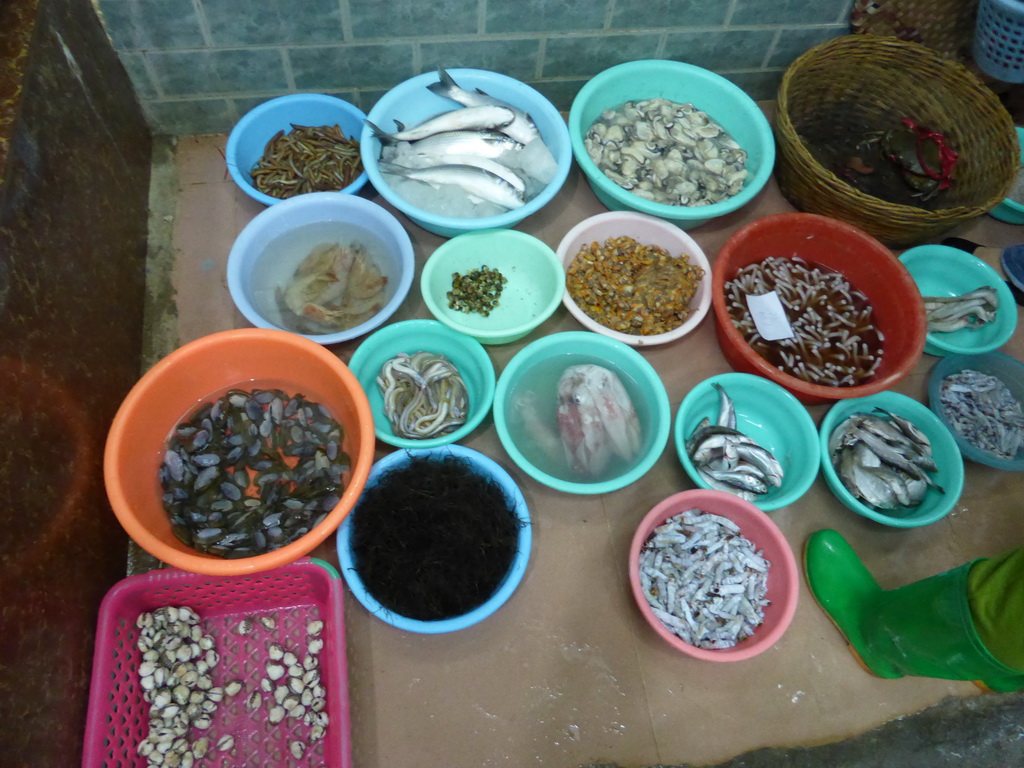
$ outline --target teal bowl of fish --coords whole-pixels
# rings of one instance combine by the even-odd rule
[[[484,347],[471,337],[455,332],[435,320],[416,319],[389,324],[372,333],[360,343],[348,364],[367,394],[374,421],[376,437],[384,443],[401,448],[428,449],[462,440],[477,428],[490,412],[496,383],[494,367]]]
[[[928,327],[924,352],[937,357],[952,354],[980,354],[998,349],[1012,337],[1017,325],[1017,307],[1009,287],[995,269],[971,253],[947,245],[927,244],[906,250],[899,258],[915,280],[924,302]]]
[[[229,175],[239,188],[252,199],[269,206],[300,193],[316,191],[334,191],[353,195],[365,187],[368,177],[363,167],[356,140],[362,130],[366,114],[357,107],[337,97],[321,94],[290,94],[266,101],[245,114],[230,132],[224,154]],[[307,167],[302,164],[313,156],[324,177],[318,176],[313,163]]]
[[[616,65],[591,78],[580,90],[571,106],[568,123],[573,153],[598,200],[611,210],[633,210],[671,220],[686,230],[743,207],[761,192],[771,175],[775,157],[775,144],[770,124],[756,102],[734,83],[708,70],[686,63],[668,60],[639,60]]]
[[[421,272],[420,284],[422,296],[428,310],[435,318],[453,330],[472,337],[486,345],[506,344],[525,337],[552,316],[561,303],[565,285],[564,270],[554,251],[539,238],[517,230],[502,229],[462,233],[441,244],[428,258]]]
[[[964,466],[960,451],[950,431],[928,407],[908,396],[889,390],[869,396],[838,401],[826,414],[819,427],[819,442],[823,475],[830,490],[849,509],[878,523],[899,528],[921,527],[939,521],[954,508],[963,490]]]
[[[806,493],[818,475],[820,462],[817,429],[807,409],[787,390],[765,378],[745,373],[728,373],[709,378],[698,384],[683,398],[674,421],[674,441],[679,458],[690,478],[702,488],[730,492],[767,512],[794,503]]]
[[[602,494],[623,488],[642,478],[660,457],[669,439],[671,411],[666,389],[656,370],[637,350],[619,341],[590,332],[566,332],[548,335],[525,346],[508,363],[498,378],[493,409],[494,422],[501,444],[517,466],[541,484],[571,494]]]
[[[368,612],[398,629],[419,634],[441,634],[463,630],[493,616],[513,595],[526,572],[532,546],[532,525],[528,506],[520,488],[504,468],[482,453],[456,444],[429,449],[397,450],[374,463],[362,495],[338,531],[337,550],[341,572],[351,592]]]
[[[415,264],[411,239],[396,217],[385,208],[359,196],[320,192],[297,196],[264,210],[248,223],[236,239],[228,256],[227,279],[229,293],[237,308],[253,326],[293,332],[326,346],[357,338],[380,326],[397,311],[411,288]]]
[[[1024,414],[1021,407],[1024,402],[1024,363],[1000,351],[976,355],[951,355],[943,358],[933,368],[928,382],[929,407],[949,430],[966,460],[1009,471],[1024,471]]]
[[[478,69],[459,68],[421,74],[397,85],[382,96],[370,111],[360,137],[361,157],[371,183],[382,197],[420,227],[447,238],[473,230],[512,227],[544,207],[565,183],[573,159],[566,122],[552,103],[530,86],[504,74]]]

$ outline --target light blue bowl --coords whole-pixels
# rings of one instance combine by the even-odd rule
[[[496,376],[493,365],[484,347],[475,339],[452,330],[434,320],[417,319],[394,323],[377,330],[361,342],[349,362],[349,367],[359,381],[369,400],[377,438],[390,445],[413,449],[428,449],[456,442],[468,436],[490,412],[496,384]],[[395,434],[383,407],[383,397],[375,381],[383,364],[400,353],[413,354],[420,351],[444,355],[455,365],[466,384],[470,410],[463,426],[448,434],[426,439],[405,438]]]
[[[1017,307],[1011,291],[1001,276],[985,262],[968,252],[948,246],[936,244],[926,244],[906,250],[899,258],[910,273],[922,296],[954,297],[984,286],[991,286],[997,293],[999,304],[995,320],[974,330],[966,328],[951,332],[927,332],[924,353],[935,356],[954,354],[980,354],[998,349],[1012,337],[1017,325]]]
[[[573,153],[597,198],[610,210],[633,210],[671,220],[683,229],[690,229],[745,206],[762,190],[772,173],[775,157],[775,142],[769,122],[756,102],[734,83],[708,70],[686,63],[669,60],[638,60],[614,66],[593,77],[580,89],[571,106],[568,124]],[[700,207],[676,206],[648,201],[619,186],[605,175],[591,159],[584,144],[586,133],[602,111],[620,106],[627,101],[661,97],[679,103],[690,103],[704,111],[730,134],[748,154],[747,165],[749,175],[740,193],[722,202]]]
[[[656,370],[639,352],[624,343],[596,333],[579,331],[552,334],[532,342],[519,351],[508,363],[498,379],[493,409],[495,427],[502,445],[515,463],[535,480],[559,491],[578,494],[602,494],[622,488],[640,479],[660,457],[668,441],[671,422],[671,409],[664,385]],[[557,390],[558,379],[567,366],[588,363],[609,368],[619,376],[637,412],[643,444],[635,461],[612,468],[609,475],[590,481],[579,478],[565,462],[556,426]],[[531,408],[518,408],[524,397],[531,398]],[[531,416],[530,427],[523,419],[524,412]]]
[[[338,332],[319,334],[300,334],[320,344],[334,344],[356,338],[380,326],[398,309],[410,290],[415,268],[415,259],[411,240],[399,221],[383,207],[358,196],[327,192],[298,195],[262,211],[247,224],[232,246],[227,262],[227,279],[230,296],[239,310],[253,326],[289,331],[278,316],[275,289],[290,280],[298,264],[326,237],[343,241],[358,240],[366,246],[387,279],[382,307],[373,317],[358,325]]]
[[[1024,224],[1024,205],[1008,197],[1005,198],[990,211],[990,215],[999,220],[1013,224]],[[1024,166],[1024,128],[1017,126],[1015,128],[1020,149],[1020,163]]]
[[[724,389],[733,402],[736,413],[737,429],[771,452],[783,468],[783,484],[751,502],[764,511],[770,511],[794,503],[806,493],[818,475],[820,460],[817,429],[808,411],[792,394],[779,385],[765,378],[745,373],[728,373],[711,377],[696,385],[682,400],[674,422],[674,441],[679,458],[690,478],[701,488],[711,488],[697,471],[686,450],[686,442],[702,419],[706,417],[716,424],[719,407],[719,394],[713,385],[717,383]]]
[[[408,463],[412,456],[456,456],[470,463],[476,471],[489,476],[501,486],[522,524],[519,531],[517,551],[507,575],[489,600],[464,615],[436,621],[422,621],[399,615],[381,605],[366,588],[359,575],[351,547],[352,516],[359,513],[358,501],[352,512],[344,521],[338,531],[337,548],[341,572],[353,594],[368,611],[387,623],[404,630],[424,634],[439,634],[461,630],[483,621],[506,603],[521,582],[527,566],[532,546],[532,526],[526,501],[516,483],[500,465],[477,451],[457,445],[450,445],[426,450],[399,450],[379,460],[372,468],[365,487],[370,488],[378,483],[383,473]]]
[[[524,206],[498,215],[478,218],[460,218],[438,215],[413,205],[397,194],[384,180],[377,165],[382,145],[368,126],[364,126],[360,137],[362,159],[370,180],[381,196],[415,223],[429,231],[449,238],[468,231],[497,228],[511,228],[546,205],[562,187],[568,175],[572,160],[572,151],[564,119],[556,108],[535,89],[515,79],[499,73],[484,70],[459,68],[447,70],[458,85],[467,90],[481,89],[491,95],[523,110],[532,116],[545,143],[557,164],[557,170],[551,182]],[[411,126],[443,112],[461,108],[458,103],[429,91],[427,86],[439,81],[437,72],[428,72],[409,79],[391,89],[380,98],[368,114],[368,120],[387,132],[395,129],[395,120]]]
[[[947,377],[968,368],[999,379],[1020,403],[1024,403],[1024,363],[1000,351],[974,355],[951,355],[943,358],[932,369],[928,383],[929,406],[950,432],[964,457],[969,460],[1005,471],[1024,471],[1024,449],[1020,450],[1013,459],[1005,459],[983,450],[963,438],[950,424],[941,401],[941,383]]]
[[[920,527],[936,522],[952,511],[961,495],[964,483],[964,463],[956,442],[945,426],[927,406],[905,395],[889,390],[869,396],[838,401],[826,414],[819,427],[819,443],[822,473],[830,490],[847,507],[858,514],[885,525],[902,528]],[[828,439],[837,426],[855,412],[872,412],[877,406],[908,419],[929,438],[938,472],[931,474],[932,480],[944,489],[943,493],[930,486],[922,503],[918,507],[878,510],[861,502],[846,489],[833,466],[829,454]]]
[[[293,124],[307,126],[338,125],[347,138],[356,138],[361,134],[366,116],[362,110],[339,98],[321,94],[291,94],[269,100],[251,110],[239,120],[229,135],[225,151],[225,158],[230,176],[245,193],[262,204],[270,206],[283,201],[260,192],[252,184],[251,170],[263,155],[267,144],[279,130],[290,132]],[[368,178],[365,169],[351,184],[338,192],[342,194],[356,194],[365,184]]]

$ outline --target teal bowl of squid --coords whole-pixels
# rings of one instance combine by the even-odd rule
[[[896,392],[886,391],[869,396],[838,401],[826,414],[819,427],[819,445],[823,477],[828,487],[838,500],[855,513],[879,523],[898,528],[920,527],[937,522],[953,510],[963,491],[965,471],[963,457],[952,435],[939,418],[926,406],[914,399]],[[849,418],[857,413],[883,415],[883,411],[909,421],[927,440],[936,469],[928,473],[927,488],[919,504],[911,506],[898,503],[888,509],[867,503],[863,495],[854,495],[841,478],[842,470],[833,463],[834,445],[829,445],[835,432]]]
[[[670,433],[671,411],[666,389],[656,370],[636,349],[620,341],[591,332],[567,332],[548,335],[525,346],[509,361],[498,379],[493,406],[494,423],[500,442],[514,463],[536,481],[560,491],[577,494],[602,494],[623,488],[642,478],[662,455]]]
[[[496,387],[496,374],[490,358],[482,344],[469,336],[452,330],[436,320],[416,319],[390,324],[374,332],[361,342],[348,364],[366,393],[373,417],[376,438],[385,443],[399,448],[429,449],[461,441],[478,428],[490,412]],[[459,413],[452,414],[454,398],[450,394],[448,408],[439,402],[432,405],[427,398],[415,399],[416,377],[409,369],[435,378],[426,391],[448,393],[461,391],[452,386],[451,376],[458,376],[464,384],[466,404]],[[455,370],[426,372],[425,367],[435,362],[437,356],[442,356]]]
[[[682,400],[674,421],[673,434],[678,457],[690,478],[701,488],[726,491],[743,496],[737,491],[744,490],[752,495],[746,499],[765,512],[793,504],[804,495],[818,477],[820,462],[817,429],[805,406],[783,387],[762,377],[744,373],[727,373],[708,378],[695,386]],[[723,402],[716,385],[724,390],[731,406],[734,429],[763,449],[778,463],[778,473],[773,472],[767,457],[751,446],[748,458],[738,457],[714,468],[708,467],[716,476],[702,475],[686,446],[706,417],[712,425],[719,425]]]

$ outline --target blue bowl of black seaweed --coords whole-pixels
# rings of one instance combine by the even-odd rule
[[[371,614],[400,629],[423,634],[439,634],[465,629],[491,616],[513,595],[525,572],[532,544],[532,528],[526,501],[514,480],[498,463],[476,451],[456,444],[427,449],[410,449],[393,452],[374,464],[359,501],[338,530],[337,545],[342,574],[355,597]]]

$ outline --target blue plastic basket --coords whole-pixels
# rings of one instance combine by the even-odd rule
[[[1024,0],[980,0],[973,47],[973,56],[979,67],[988,75],[1001,81],[1011,83],[1024,83]]]

